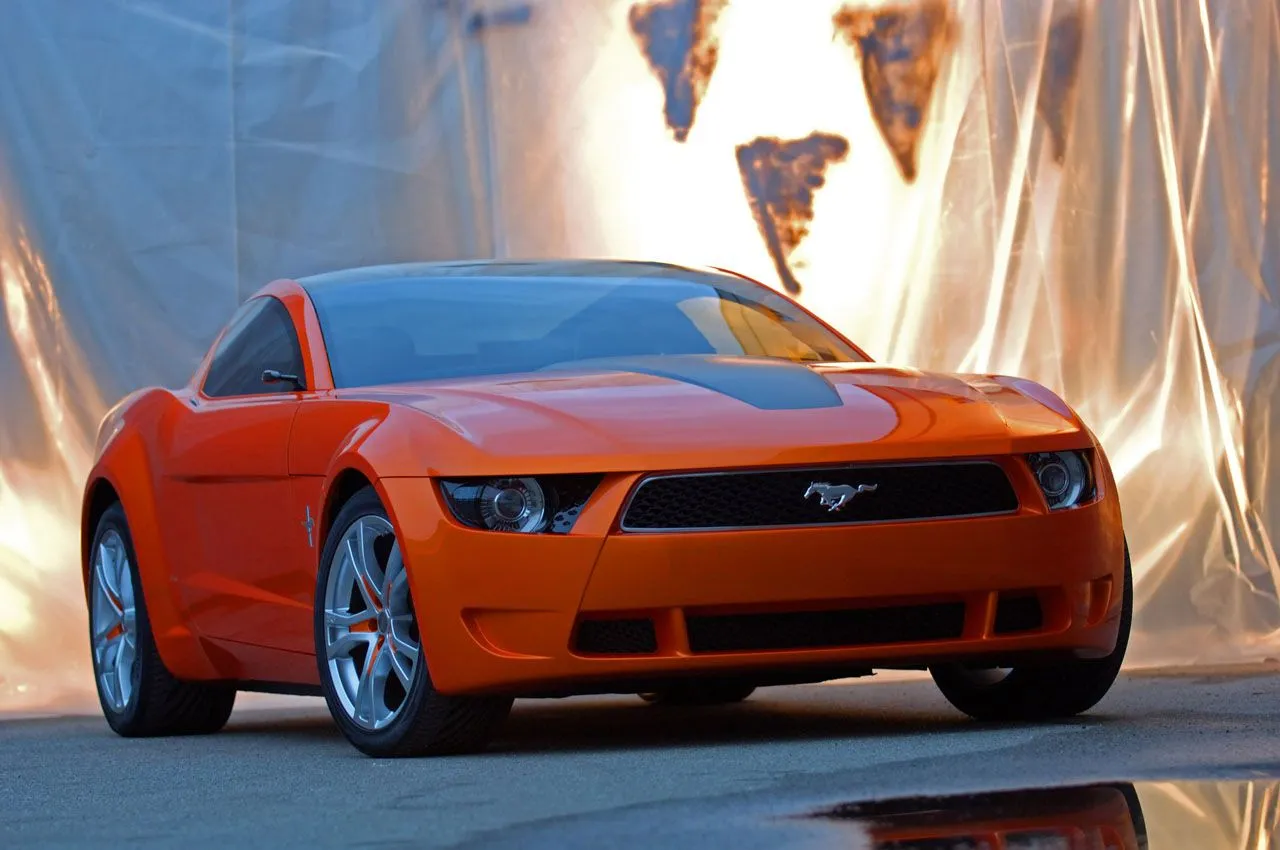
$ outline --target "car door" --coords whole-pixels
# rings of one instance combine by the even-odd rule
[[[311,604],[294,593],[302,576],[310,575],[304,537],[295,517],[288,468],[288,443],[295,416],[306,393],[287,380],[264,381],[264,370],[302,379],[305,373],[298,335],[286,307],[275,297],[263,296],[246,303],[221,338],[200,391],[191,395],[188,408],[173,424],[166,467],[167,491],[176,502],[167,508],[185,518],[182,528],[192,539],[179,542],[172,568],[188,624],[203,636],[250,645],[308,652],[311,645],[298,646],[298,634],[311,634]]]

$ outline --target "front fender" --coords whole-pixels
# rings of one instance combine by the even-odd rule
[[[1005,421],[1013,439],[1052,435],[1065,436],[1075,433],[1079,434],[1082,448],[1094,443],[1092,435],[1079,415],[1056,393],[1044,386],[1028,379],[998,374],[966,374],[957,376],[983,395]]]
[[[335,446],[325,460],[317,489],[321,513],[316,557],[321,554],[334,519],[348,497],[368,481],[375,490],[400,541],[407,540],[406,534],[417,534],[423,526],[445,521],[442,506],[434,494],[428,474],[432,451],[447,451],[448,436],[438,441],[432,436],[439,427],[431,418],[417,411],[365,402],[341,405],[347,428],[341,433],[334,427],[338,413],[317,415],[319,427],[330,429],[329,445]],[[420,616],[429,622],[449,614],[429,595],[415,600]],[[429,570],[432,563],[412,554],[424,549],[420,544],[415,547],[401,546],[409,571]],[[318,457],[313,454],[308,460],[298,456],[298,468],[316,469]],[[422,653],[429,663],[433,651],[426,632],[422,636]],[[299,445],[314,439],[314,432],[298,441]],[[312,453],[319,446],[312,442]]]
[[[962,375],[971,386],[985,394],[999,409],[1014,436],[1070,431],[1079,432],[1079,447],[1093,449],[1095,474],[1100,498],[1113,498],[1119,511],[1118,489],[1109,457],[1097,436],[1073,407],[1057,393],[1041,384],[1011,375]]]

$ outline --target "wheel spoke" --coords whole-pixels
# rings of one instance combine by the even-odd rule
[[[99,544],[99,559],[102,569],[100,576],[104,587],[112,596],[119,596],[116,584],[116,577],[118,573],[118,569],[115,564],[116,555],[114,546],[109,541],[105,540]]]
[[[95,571],[99,585],[102,589],[104,597],[118,616],[122,611],[122,606],[119,600],[119,594],[111,574],[115,569],[110,562],[113,557],[105,545],[99,544],[99,557],[95,566]]]
[[[360,676],[355,699],[356,718],[367,720],[370,726],[377,728],[386,719],[378,715],[388,713],[385,704],[385,685],[390,663],[387,657],[390,655],[384,643],[380,640],[372,645],[367,655]]]
[[[118,579],[119,596],[122,607],[126,612],[136,607],[135,591],[127,557],[122,553],[120,561],[121,565],[121,573]]]
[[[95,594],[94,641],[102,641],[118,626],[124,623],[122,616],[111,603],[105,591],[98,590]],[[125,623],[126,630],[131,627]]]
[[[387,561],[382,592],[383,603],[391,608],[394,597],[401,588],[406,586],[407,576],[399,546],[397,541],[393,545]]]
[[[104,668],[99,671],[98,681],[107,702],[111,704],[113,708],[119,709],[122,703],[119,697],[118,684],[118,679],[113,670]]]
[[[102,674],[106,675],[113,672],[117,663],[119,654],[118,649],[115,644],[115,639],[111,639],[103,642],[99,649],[99,667]]]
[[[371,653],[378,635],[374,632],[348,632],[334,639],[327,647],[327,658],[332,659],[342,657],[350,657],[353,651],[359,647],[368,647]]]
[[[132,692],[132,677],[134,662],[136,657],[135,644],[130,640],[131,636],[126,633],[120,640],[119,659],[118,664],[119,670],[121,703],[127,703]]]
[[[413,619],[412,615],[407,614],[393,617],[390,623],[391,639],[389,643],[391,651],[391,663],[395,673],[407,692],[412,678],[413,672],[419,653],[418,644],[408,636],[407,630]]]
[[[413,621],[413,614],[402,614],[391,618],[390,623],[391,629],[391,635],[397,646],[411,648],[415,658],[418,649],[417,644],[409,635],[408,630]]]
[[[127,555],[124,549],[123,540],[118,536],[113,536],[110,548],[112,555],[112,564],[113,592],[123,607],[131,601],[125,599],[126,592],[132,596],[131,582]]]
[[[394,663],[393,659],[394,655],[384,641],[374,661],[373,669],[371,673],[373,688],[372,700],[375,711],[373,718],[376,726],[380,727],[389,722],[394,713],[386,704],[386,685],[392,673]]]
[[[116,681],[119,704],[122,705],[126,702],[129,691],[131,670],[126,658],[126,642],[118,639],[115,645],[116,649],[114,654],[113,671]]]
[[[375,620],[377,615],[375,610],[368,608],[357,612],[344,612],[329,610],[325,612],[325,626],[335,628],[345,628],[349,629],[360,624]]]
[[[407,663],[402,659],[398,647],[387,653],[390,657],[390,663],[403,688],[408,692],[412,678],[412,665]]]

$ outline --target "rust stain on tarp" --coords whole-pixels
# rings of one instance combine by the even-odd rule
[[[786,292],[797,295],[801,288],[789,265],[789,257],[808,233],[808,224],[813,220],[814,192],[825,183],[825,173],[829,165],[844,160],[850,148],[847,140],[837,135],[815,132],[804,138],[786,141],[769,137],[760,137],[736,148],[736,156],[747,199]]]
[[[1082,48],[1083,15],[1078,5],[1074,9],[1059,16],[1051,26],[1047,42],[1047,50],[1037,102],[1037,110],[1048,127],[1055,162],[1061,164],[1064,160],[1073,115],[1076,85]]]
[[[727,4],[727,0],[657,0],[657,2],[637,3],[630,8],[628,19],[631,31],[663,89],[665,121],[679,143],[686,140],[694,122],[698,106],[705,94],[718,60],[719,43],[714,34],[716,20]]]
[[[861,61],[862,76],[869,104],[880,130],[906,181],[913,182],[917,174],[917,152],[927,110],[942,62],[954,38],[955,26],[947,0],[923,0],[915,3],[886,6],[868,9],[845,5],[832,17],[836,32],[854,47]]]

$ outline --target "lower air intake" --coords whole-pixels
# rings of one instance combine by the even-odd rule
[[[688,616],[686,622],[691,651],[698,653],[795,650],[821,648],[881,645],[958,639],[964,630],[965,608],[962,602],[923,605],[800,612]]]
[[[622,619],[598,619],[584,620],[579,624],[575,642],[575,651],[581,654],[649,654],[657,651],[657,640],[653,621],[647,618]]]
[[[996,634],[1005,634],[1038,630],[1044,626],[1044,616],[1039,599],[1035,595],[1012,596],[1000,595],[993,629]]]

